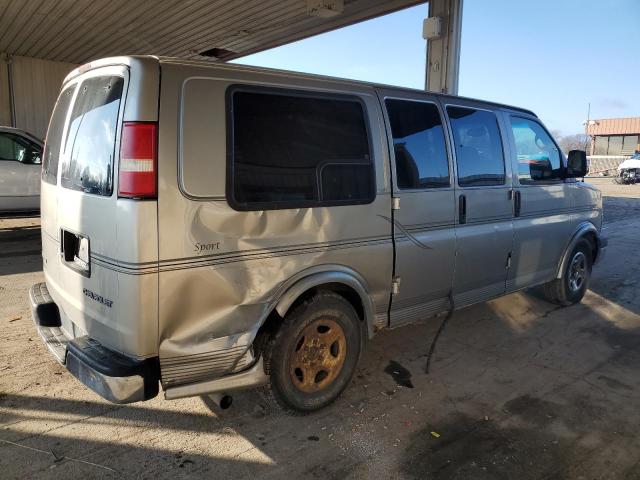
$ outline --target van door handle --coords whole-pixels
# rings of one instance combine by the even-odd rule
[[[90,277],[91,273],[90,262],[90,251],[89,238],[63,229],[61,231],[61,257],[63,264],[84,276]]]
[[[460,195],[459,198],[459,223],[461,224],[465,224],[466,222],[467,211],[466,200],[466,196],[464,195]]]
[[[521,192],[517,189],[514,193],[514,215],[515,217],[519,217],[521,212]]]

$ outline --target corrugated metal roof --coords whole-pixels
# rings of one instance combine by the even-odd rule
[[[587,134],[592,136],[599,135],[627,135],[640,134],[640,117],[630,117],[628,118],[598,119],[594,120],[590,120],[587,126]]]
[[[308,15],[306,0],[97,0],[0,0],[0,52],[18,55],[80,64],[98,58],[117,55],[146,54],[192,58],[203,58],[198,53],[217,47],[220,60],[228,60],[388,13],[424,2],[413,0],[344,0],[344,12],[334,17],[324,18]]]

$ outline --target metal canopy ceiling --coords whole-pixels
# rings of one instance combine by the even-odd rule
[[[298,40],[310,36],[388,13],[423,2],[414,0],[344,0],[343,13],[327,18],[310,15],[307,11],[307,0],[82,0],[0,0],[0,52],[11,54],[80,64],[97,58],[117,55],[148,54],[189,58],[205,58],[228,60]],[[208,50],[210,56],[200,56]]]

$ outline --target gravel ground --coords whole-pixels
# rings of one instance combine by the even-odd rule
[[[379,334],[368,346],[352,384],[335,404],[316,414],[303,417],[288,417],[255,391],[236,395],[232,409],[220,412],[208,401],[196,398],[168,402],[159,397],[144,403],[120,406],[103,401],[79,383],[52,359],[37,335],[29,318],[27,288],[42,279],[37,218],[0,219],[0,448],[0,478],[166,478],[377,478],[508,479],[561,478],[565,479],[640,478],[640,413],[637,408],[640,395],[640,256],[628,254],[638,247],[640,186],[614,186],[609,179],[595,179],[605,194],[606,234],[611,238],[607,260],[595,268],[591,288],[581,305],[561,309],[542,300],[538,291],[518,293],[459,311],[451,319],[441,337],[428,376],[424,371],[426,351],[440,323],[438,318]],[[397,382],[400,369],[407,374]]]

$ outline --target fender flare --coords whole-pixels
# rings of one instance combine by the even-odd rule
[[[561,278],[569,260],[569,257],[573,249],[579,241],[589,234],[593,234],[596,239],[596,243],[595,248],[598,249],[600,245],[600,233],[596,227],[591,222],[585,221],[578,226],[562,255],[561,260],[559,263],[555,278]]]
[[[290,284],[285,287],[284,291],[278,298],[274,307],[277,313],[283,318],[295,301],[303,294],[310,289],[324,284],[337,283],[350,287],[359,295],[363,308],[364,316],[368,337],[372,339],[374,331],[374,306],[363,278],[356,272],[344,267],[334,266],[339,268],[316,272],[308,272],[301,278],[297,278]]]

